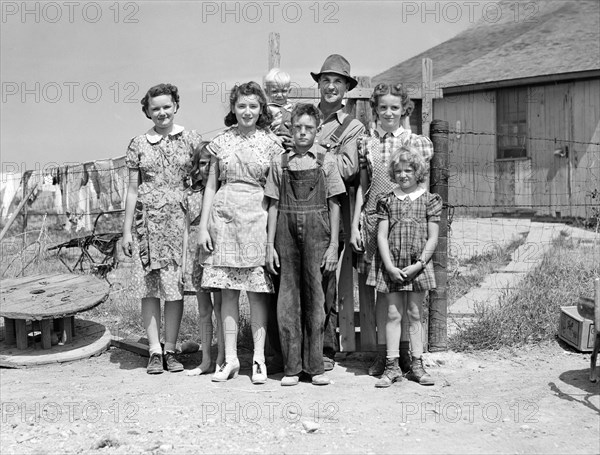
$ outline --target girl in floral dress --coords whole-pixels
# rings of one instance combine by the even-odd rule
[[[185,261],[185,246],[187,242],[187,230],[184,211],[184,182],[190,173],[192,152],[201,141],[200,135],[194,131],[188,131],[173,122],[179,107],[178,88],[170,84],[159,84],[149,89],[141,102],[143,112],[155,125],[145,133],[132,139],[126,152],[126,163],[129,169],[129,184],[126,198],[122,245],[126,255],[135,257],[140,261],[134,269],[134,286],[136,296],[142,300],[142,317],[148,340],[150,358],[147,368],[149,374],[163,373],[165,367],[170,372],[183,371],[183,365],[174,357],[183,309],[183,272]],[[161,299],[165,301],[164,308],[165,333],[164,354],[160,343]],[[135,237],[131,232],[135,226]]]
[[[350,242],[355,252],[359,253],[357,267],[359,282],[365,284],[377,247],[377,223],[376,204],[379,196],[390,191],[397,186],[389,177],[388,166],[392,148],[407,145],[417,148],[427,163],[433,157],[433,144],[428,137],[411,133],[409,118],[414,105],[402,83],[386,84],[381,83],[374,88],[370,103],[377,124],[357,142],[360,167],[360,185],[357,190]],[[377,335],[377,355],[367,374],[378,377],[384,372],[386,345],[385,326],[387,318],[387,308],[378,295],[375,308],[376,313]],[[410,370],[410,362],[407,318],[403,318],[402,339],[400,343],[400,367],[406,373]],[[374,293],[372,286],[366,286],[367,292]]]
[[[393,190],[380,196],[377,202],[377,215],[379,219],[377,235],[378,249],[365,284],[375,287],[382,302],[387,310],[387,319],[385,327],[387,344],[385,370],[375,387],[389,387],[392,383],[401,379],[402,375],[398,364],[401,323],[405,309],[409,319],[409,335],[412,356],[411,369],[406,377],[423,385],[430,385],[434,382],[422,366],[423,343],[421,321],[425,291],[436,288],[433,266],[430,262],[437,244],[442,201],[439,195],[430,193],[419,185],[425,178],[427,166],[422,155],[416,148],[401,146],[392,150],[389,166],[389,177],[396,185]]]
[[[265,259],[267,236],[267,203],[263,194],[272,155],[282,151],[269,129],[272,118],[268,110],[266,97],[259,85],[253,81],[233,88],[230,98],[230,111],[225,118],[225,125],[230,127],[215,138],[207,147],[212,156],[210,172],[205,191],[199,231],[199,243],[206,253],[202,283],[204,288],[219,288],[222,292],[222,323],[225,341],[225,362],[213,376],[212,381],[222,382],[237,376],[240,366],[237,356],[237,343],[240,290],[246,290],[249,299],[254,347],[252,382],[258,384],[265,383],[267,378],[264,350],[269,294],[274,293],[273,283],[265,267]]]

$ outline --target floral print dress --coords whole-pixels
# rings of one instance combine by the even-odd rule
[[[183,297],[173,298],[182,292],[181,271],[176,272],[182,266],[183,254],[183,238],[185,227],[186,193],[184,189],[184,183],[190,175],[192,151],[201,143],[201,136],[195,131],[186,131],[180,126],[176,125],[170,135],[164,137],[151,129],[145,134],[132,139],[127,150],[126,163],[129,169],[137,169],[139,173],[138,197],[136,201],[134,247],[141,264],[141,268],[137,267],[134,276],[138,293],[143,297],[156,297],[168,300],[176,300]],[[152,274],[154,270],[166,270],[172,273],[170,278],[178,283],[168,283],[168,290],[160,290],[153,281]]]

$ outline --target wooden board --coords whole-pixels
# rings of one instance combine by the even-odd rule
[[[109,293],[109,286],[107,282],[90,275],[55,274],[51,275],[37,275],[14,279],[3,280],[1,297],[0,316],[15,319],[38,320],[49,318],[58,318],[73,315],[79,312],[88,310],[105,301]]]
[[[76,335],[71,344],[53,346],[49,349],[42,349],[31,341],[28,348],[24,350],[18,350],[14,344],[10,345],[4,341],[0,342],[0,367],[19,368],[54,363],[68,362],[88,358],[99,354],[107,350],[111,342],[111,335],[109,330],[103,325],[92,321],[75,319],[75,326]]]

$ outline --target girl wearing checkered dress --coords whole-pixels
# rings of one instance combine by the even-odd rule
[[[423,385],[432,385],[433,381],[422,365],[423,343],[421,321],[425,291],[436,288],[433,266],[430,261],[437,245],[442,201],[439,195],[430,193],[418,184],[424,181],[427,167],[422,155],[415,147],[403,146],[392,150],[388,171],[390,178],[397,185],[391,192],[381,195],[377,203],[377,213],[379,220],[377,235],[378,250],[368,276],[366,285],[375,286],[387,309],[386,336],[386,364],[384,372],[375,387],[389,387],[392,383],[402,379],[402,373],[398,364],[402,314],[406,306],[409,322],[409,334],[412,358],[411,370],[406,377]]]

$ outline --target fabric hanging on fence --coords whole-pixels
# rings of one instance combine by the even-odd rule
[[[124,201],[127,189],[128,181],[128,169],[126,165],[126,157],[124,156],[113,159],[113,186],[115,193],[112,194],[111,201],[114,209],[124,208]]]
[[[101,209],[106,211],[111,209],[112,205],[112,183],[113,165],[112,160],[108,159],[106,160],[98,160],[94,162],[96,170],[96,175],[95,175],[97,188],[97,192],[100,196],[100,203]]]
[[[75,165],[70,165],[68,169],[66,190],[68,197],[67,212],[74,214],[83,212],[80,208],[80,192],[82,180],[83,168],[83,164],[73,164]]]
[[[68,206],[69,200],[67,184],[68,180],[68,166],[66,165],[59,168],[59,184],[61,191],[62,213],[66,213],[69,209]]]
[[[6,218],[9,214],[9,210],[13,200],[15,196],[19,189],[22,176],[21,173],[3,173],[1,179],[4,191],[2,198],[2,219]]]
[[[91,161],[83,164],[86,173],[88,177],[87,186],[93,191],[93,195],[91,197],[91,206],[92,210],[96,210],[100,205],[99,196],[98,175],[93,161]]]

